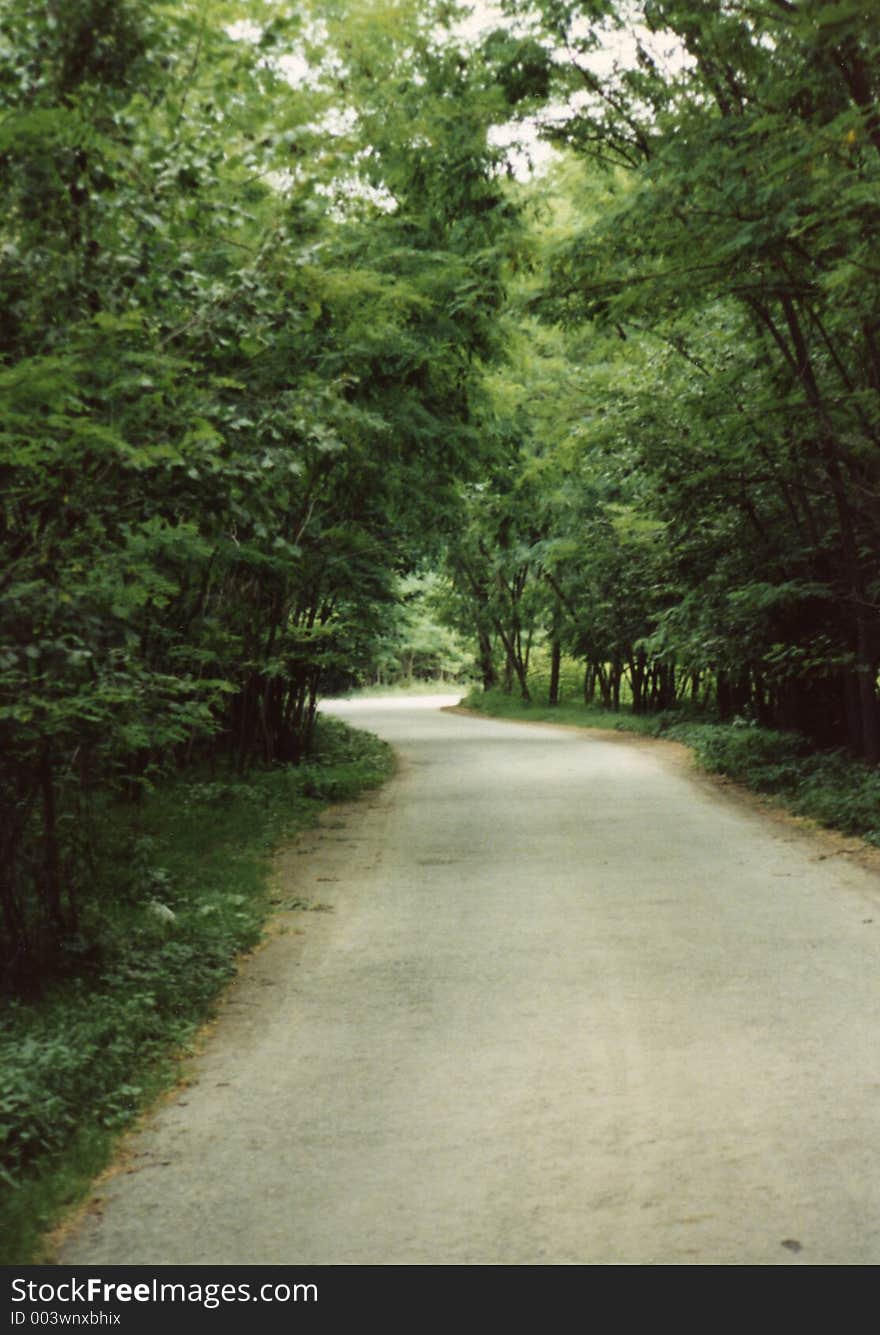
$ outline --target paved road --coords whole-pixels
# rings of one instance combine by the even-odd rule
[[[769,817],[696,777],[666,747],[466,717],[402,700],[336,706],[394,742],[403,758],[398,776],[378,794],[336,812],[281,859],[280,886],[333,912],[290,911],[235,985],[186,1089],[178,1092],[130,1144],[122,1169],[101,1188],[102,1203],[69,1238],[57,1259],[69,1263],[582,1263],[875,1264],[880,1262],[880,880],[837,846]]]

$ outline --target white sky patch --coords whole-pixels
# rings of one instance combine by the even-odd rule
[[[531,121],[511,121],[491,127],[487,136],[490,146],[504,150],[509,168],[517,179],[524,180],[542,171],[559,155],[552,146],[541,140],[536,123]],[[516,31],[522,30],[522,26],[507,16],[495,4],[478,2],[471,5],[469,16],[452,26],[453,37],[469,46],[475,46],[492,32],[500,28]]]
[[[510,22],[494,4],[478,3],[471,6],[471,12],[470,16],[456,23],[452,30],[455,36],[468,41],[478,42],[482,37],[497,28],[509,26]]]
[[[373,186],[357,175],[342,177],[330,184],[316,186],[316,193],[336,202],[336,206],[331,215],[342,221],[346,215],[346,204],[352,201],[369,204],[382,213],[390,214],[397,211],[398,203],[394,196],[386,189]]]
[[[522,122],[509,122],[491,127],[487,137],[490,145],[504,150],[509,167],[516,179],[524,181],[544,171],[560,155],[550,144],[540,138],[536,122]]]
[[[355,131],[358,125],[358,115],[353,107],[337,107],[329,110],[317,121],[307,126],[308,129],[316,129],[321,133],[325,133],[335,138],[342,137]]]
[[[310,62],[303,50],[290,50],[278,53],[273,50],[267,51],[263,59],[266,66],[281,74],[292,87],[307,85],[315,86],[328,71],[336,73],[342,68],[341,62],[330,52],[330,41],[326,24],[318,21],[309,25],[305,36],[306,40],[327,49],[329,57],[322,68]],[[263,31],[262,27],[251,20],[240,20],[227,26],[225,32],[234,40],[245,41],[255,45],[260,41]]]
[[[303,54],[297,53],[286,53],[276,58],[274,62],[276,68],[280,71],[291,86],[296,87],[306,83],[314,76],[314,70]]]
[[[610,81],[618,72],[638,66],[640,50],[670,77],[692,66],[694,62],[675,35],[669,32],[656,33],[634,20],[639,7],[633,5],[631,21],[622,28],[609,23],[596,28],[587,17],[576,18],[569,31],[571,45],[559,48],[553,56],[559,65],[575,63],[597,78]],[[494,126],[489,133],[490,144],[507,150],[509,164],[517,179],[525,179],[544,170],[560,154],[541,138],[539,124],[559,124],[590,103],[594,95],[584,90],[572,94],[566,102],[546,105],[539,117]],[[498,27],[525,34],[531,30],[528,22],[511,20],[496,5],[479,0],[471,6],[470,16],[453,26],[453,34],[473,46]],[[593,50],[581,49],[590,43],[591,36],[599,39]]]
[[[240,20],[226,26],[225,30],[228,36],[234,40],[248,41],[254,43],[258,41],[261,35],[261,28],[251,20]]]
[[[609,24],[595,30],[587,18],[576,19],[570,31],[571,46],[562,47],[553,55],[558,64],[574,63],[603,81],[638,63],[639,50],[647,54],[658,68],[673,76],[693,63],[674,34],[654,33],[635,21],[637,6],[633,7],[633,21],[622,29]],[[504,150],[509,168],[519,180],[541,172],[559,155],[554,148],[540,137],[540,122],[558,125],[590,101],[591,93],[574,93],[567,102],[548,105],[538,117],[496,125],[489,130],[489,145]],[[451,28],[453,39],[475,48],[490,32],[502,28],[525,35],[532,29],[527,19],[513,20],[495,4],[478,0],[469,6],[469,14]],[[316,86],[329,69],[311,65],[303,50],[267,54],[266,61],[294,87]],[[328,113],[312,128],[331,137],[340,137],[356,129],[357,113],[351,108]],[[233,39],[257,43],[263,30],[252,20],[240,20],[225,29]],[[325,26],[319,22],[309,35],[327,48],[330,67],[341,64],[331,53]],[[601,39],[592,51],[582,49],[594,34]],[[373,189],[362,183],[365,194]],[[387,201],[374,201],[387,207]]]
[[[572,59],[598,77],[608,77],[619,69],[634,68],[638,63],[638,54],[640,49],[660,68],[671,75],[695,63],[674,33],[667,32],[656,33],[641,24],[633,22],[623,29],[606,27],[601,33],[601,44],[592,52],[575,52],[569,47],[556,54],[560,64]],[[582,19],[572,24],[571,35],[574,40],[588,40],[592,30],[588,20]]]

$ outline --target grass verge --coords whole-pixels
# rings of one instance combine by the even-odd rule
[[[482,692],[472,691],[462,702],[465,707],[493,717],[614,730],[679,741],[692,748],[700,766],[708,772],[725,775],[755,792],[771,796],[792,812],[880,847],[880,771],[840,751],[816,752],[807,739],[795,733],[769,730],[738,721],[723,724],[693,717],[685,711],[666,711],[654,714],[635,715],[623,708],[618,714],[570,700],[553,707],[537,702],[529,704],[500,691]]]
[[[34,1000],[8,999],[0,1023],[0,1263],[27,1264],[45,1259],[44,1233],[86,1193],[93,1177],[109,1162],[117,1136],[176,1074],[180,1057],[236,968],[236,957],[256,944],[272,905],[267,888],[271,854],[282,840],[313,824],[326,804],[353,797],[385,780],[393,764],[390,748],[376,738],[331,719],[321,719],[314,756],[302,767],[259,770],[242,777],[173,779],[135,806],[110,808],[105,814],[107,856],[96,870],[96,885],[63,973]]]

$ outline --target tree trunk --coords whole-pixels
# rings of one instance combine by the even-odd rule
[[[860,609],[858,613],[858,632],[857,671],[862,739],[862,752],[866,760],[873,764],[880,762],[880,729],[878,725],[877,680],[878,659],[877,650],[877,632],[875,624],[868,625],[865,611]]]
[[[611,674],[612,702],[612,708],[615,713],[620,711],[620,691],[622,675],[622,664],[619,659],[615,659],[612,665]]]
[[[557,706],[559,702],[559,694],[561,659],[561,646],[558,636],[554,636],[551,647],[551,666],[548,699],[549,706]]]
[[[488,691],[497,686],[498,679],[493,657],[491,640],[488,634],[484,629],[480,628],[478,632],[479,660],[483,690]]]
[[[44,876],[43,893],[50,920],[59,929],[63,924],[60,885],[57,828],[56,794],[55,790],[53,758],[48,744],[44,749],[41,758],[40,779],[43,804],[44,845]]]
[[[638,714],[643,713],[645,709],[646,667],[646,657],[643,651],[639,651],[630,661],[629,665],[632,694],[632,705],[633,713]]]

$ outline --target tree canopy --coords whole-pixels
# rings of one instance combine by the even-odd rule
[[[830,0],[505,0],[493,30],[463,26],[467,8],[439,0],[312,4],[124,0],[9,0],[0,17],[0,442],[3,489],[0,682],[2,952],[11,959],[79,930],[96,793],[132,794],[167,768],[197,763],[297,763],[307,751],[319,694],[387,661],[431,655],[407,598],[427,587],[448,621],[472,637],[476,672],[528,695],[532,650],[546,646],[557,679],[562,654],[582,660],[585,695],[649,710],[693,699],[880,760],[877,678],[880,661],[880,274],[877,269],[880,39],[864,2]],[[554,161],[523,181],[507,148],[518,132],[527,146],[541,137],[556,148]]]
[[[645,674],[709,674],[722,711],[742,710],[879,759],[877,688],[880,647],[878,540],[878,296],[876,254],[878,171],[877,35],[864,4],[778,1],[713,5],[661,3],[507,4],[522,37],[488,42],[515,113],[537,121],[566,155],[566,164],[531,188],[546,210],[537,234],[539,277],[519,297],[525,313],[566,331],[571,378],[580,398],[580,420],[548,450],[546,423],[532,415],[541,436],[523,455],[523,486],[538,457],[553,482],[555,513],[530,549],[569,625],[569,644],[593,639],[596,671],[618,662],[639,702]],[[577,573],[570,588],[558,579],[560,564]],[[614,624],[599,632],[615,599]]]
[[[14,954],[41,929],[67,933],[76,927],[87,821],[68,817],[100,787],[137,783],[164,767],[225,750],[235,764],[297,760],[308,746],[321,678],[348,674],[369,655],[398,573],[435,548],[454,513],[456,484],[476,471],[485,450],[478,366],[495,354],[494,324],[512,217],[486,136],[495,103],[483,80],[451,57],[424,5],[362,6],[353,28],[346,12],[279,5],[78,3],[13,0],[0,19],[0,175],[5,205],[0,233],[3,514],[2,611],[5,633],[0,682],[4,827],[2,904],[5,936]]]

